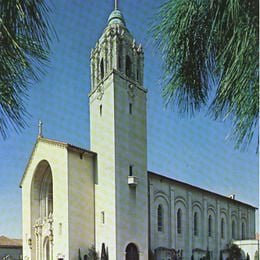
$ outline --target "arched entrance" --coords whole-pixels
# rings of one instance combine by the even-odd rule
[[[137,247],[134,243],[131,243],[127,245],[126,250],[126,260],[139,260],[139,255]]]
[[[44,242],[43,249],[44,247],[43,254],[43,259],[46,260],[50,260],[50,242],[48,237],[47,237]]]
[[[34,174],[32,181],[31,188],[31,225],[32,253],[32,259],[39,260],[47,260],[51,259],[52,251],[52,240],[49,239],[49,236],[53,237],[53,177],[51,168],[49,163],[45,159],[39,163],[35,169]]]

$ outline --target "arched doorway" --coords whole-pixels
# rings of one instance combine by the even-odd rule
[[[50,242],[48,237],[47,237],[44,242],[43,249],[44,247],[43,254],[44,254],[43,257],[44,255],[43,259],[46,260],[50,260]]]
[[[32,255],[32,259],[39,260],[49,260],[52,250],[52,243],[49,238],[49,235],[52,234],[53,212],[53,176],[52,171],[50,165],[46,160],[42,160],[35,169],[31,185],[31,223]]]
[[[139,256],[137,246],[133,243],[131,243],[127,245],[126,250],[126,260],[139,260]]]

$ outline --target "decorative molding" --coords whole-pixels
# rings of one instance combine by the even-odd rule
[[[134,84],[130,83],[128,85],[127,93],[128,91],[128,96],[131,101],[134,101],[134,99],[136,95],[136,88]]]
[[[98,100],[102,100],[104,93],[104,87],[103,82],[97,87],[96,94]]]

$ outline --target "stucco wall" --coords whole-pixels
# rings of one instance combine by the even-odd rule
[[[69,259],[74,260],[72,259],[78,260],[78,251],[80,248],[82,256],[87,253],[88,248],[95,244],[94,237],[94,176],[94,160],[93,155],[83,154],[76,152],[70,151],[68,155],[68,164],[69,172],[68,176],[69,190],[69,233],[70,255]]]
[[[150,227],[151,245],[152,251],[158,247],[164,247],[177,249],[183,249],[184,259],[190,259],[192,254],[197,255],[201,248],[204,252],[208,249],[211,253],[214,259],[218,259],[220,250],[225,249],[227,244],[231,242],[232,238],[232,221],[234,218],[236,222],[235,229],[235,238],[242,239],[242,233],[241,226],[243,221],[245,225],[245,239],[254,238],[255,230],[255,224],[254,220],[255,212],[254,208],[230,199],[221,197],[209,192],[203,191],[194,187],[183,185],[179,183],[157,175],[149,174],[150,210]],[[159,203],[164,207],[164,227],[163,231],[158,231],[157,212]],[[182,211],[182,232],[178,235],[176,220],[179,207]],[[196,236],[194,233],[194,215],[197,211],[198,230]],[[212,233],[209,237],[208,224],[209,214],[212,218]],[[221,219],[224,220],[224,233],[222,238],[221,231]]]

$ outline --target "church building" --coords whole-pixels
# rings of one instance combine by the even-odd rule
[[[144,52],[141,44],[137,44],[128,30],[122,13],[116,7],[109,16],[107,26],[91,53],[91,86],[89,94],[90,120],[90,151],[70,144],[43,137],[40,126],[39,134],[20,184],[22,192],[23,236],[23,259],[40,260],[67,259],[72,260],[83,259],[93,244],[102,259],[119,260],[176,259],[218,259],[227,257],[227,246],[232,240],[253,239],[255,235],[255,208],[232,197],[223,196],[161,175],[147,170],[147,156],[146,89],[143,85]]]

